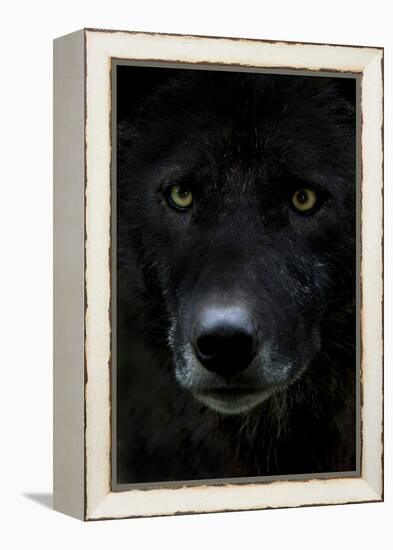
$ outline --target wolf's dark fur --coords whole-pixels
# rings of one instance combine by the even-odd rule
[[[138,97],[132,86],[143,77],[143,69],[123,68],[131,77],[123,80],[119,109],[118,140],[118,482],[136,482],[345,471],[355,470],[355,81],[343,79],[199,71],[174,71],[157,83],[147,78]],[[241,372],[216,373],[203,368],[196,358],[191,342],[197,316],[213,303],[244,308],[254,323],[260,352],[251,365]],[[201,403],[197,396],[213,388],[228,390],[234,387],[257,389],[263,397],[252,407],[237,414],[223,414]],[[178,184],[191,188],[195,203],[189,211],[177,212],[165,201],[168,186]],[[294,191],[304,188],[315,189],[318,199],[315,209],[301,214],[290,205]]]

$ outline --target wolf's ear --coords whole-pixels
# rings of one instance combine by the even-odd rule
[[[118,120],[121,121],[128,117],[133,110],[149,95],[157,88],[175,75],[179,73],[179,69],[174,69],[164,68],[117,65],[117,106]]]

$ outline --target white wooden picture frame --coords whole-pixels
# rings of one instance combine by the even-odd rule
[[[54,279],[54,508],[64,513],[85,520],[272,508],[379,501],[383,500],[383,255],[383,48],[311,44],[84,29],[55,40],[54,45]],[[358,475],[310,479],[283,479],[221,484],[197,483],[175,487],[132,488],[124,491],[113,491],[111,477],[111,238],[111,71],[113,60],[129,60],[140,63],[174,66],[200,65],[291,73],[349,73],[358,77],[360,88],[360,235],[360,327],[361,341],[360,364],[360,462]]]

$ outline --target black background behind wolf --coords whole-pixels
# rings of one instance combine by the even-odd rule
[[[356,469],[356,310],[355,305],[356,283],[356,81],[352,79],[146,68],[118,66],[117,91],[117,483],[126,483],[348,471]],[[242,341],[233,338],[226,357],[229,369],[204,368],[196,353],[195,334],[201,315],[213,304],[223,311],[244,310],[252,326],[252,357],[240,369]],[[193,208],[178,212],[167,203],[168,190],[175,184],[192,190]],[[318,199],[311,212],[296,212],[290,201],[294,191],[312,188]],[[233,402],[245,393],[256,404],[235,414],[225,414],[210,403]]]

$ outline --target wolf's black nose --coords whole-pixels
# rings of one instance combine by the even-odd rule
[[[193,333],[193,344],[197,357],[204,367],[223,376],[228,376],[246,369],[250,364],[255,355],[257,348],[257,331],[250,314],[245,307],[216,307],[210,306],[201,311],[195,323]]]

